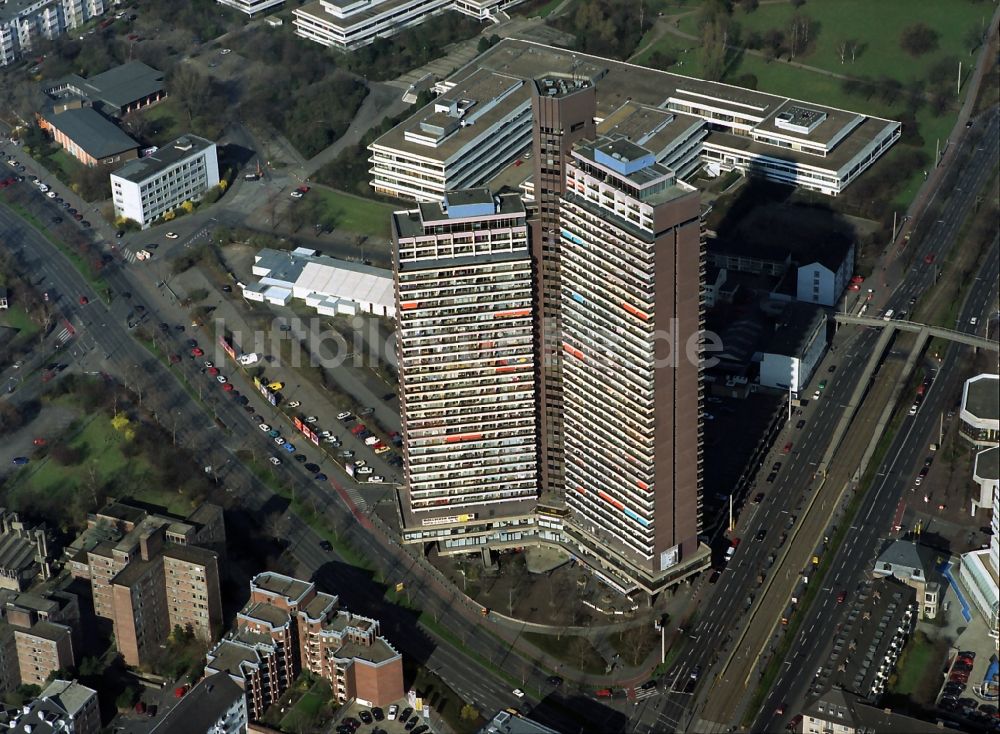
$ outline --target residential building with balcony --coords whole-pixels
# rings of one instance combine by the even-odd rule
[[[30,53],[35,43],[41,39],[52,40],[105,12],[105,0],[4,0],[0,5],[0,67],[8,65]]]
[[[448,10],[454,10],[481,20],[488,20],[501,10],[517,4],[523,0],[316,0],[293,10],[295,34],[322,45],[350,51],[369,44],[380,38],[387,38],[406,28],[420,24],[433,15]]]
[[[380,193],[421,201],[440,200],[449,189],[487,186],[502,169],[513,164],[528,146],[532,112],[526,94],[509,93],[510,82],[493,95],[467,95],[462,90],[488,74],[528,82],[545,73],[572,80],[587,80],[596,85],[597,108],[594,117],[599,133],[622,135],[651,151],[657,160],[683,178],[703,168],[711,175],[734,169],[834,196],[840,193],[900,137],[901,123],[860,113],[652,69],[508,37],[434,87],[442,96],[371,143],[371,186]],[[464,99],[475,102],[463,115],[441,113],[437,103]],[[488,119],[467,126],[453,124],[488,106]],[[448,180],[461,170],[461,181]],[[492,125],[490,135],[484,135],[485,126]]]
[[[707,567],[710,553],[697,540],[701,524],[702,448],[702,319],[701,288],[704,272],[700,198],[696,189],[680,181],[672,170],[656,162],[654,153],[622,137],[600,136],[594,141],[577,143],[566,166],[566,183],[559,210],[561,244],[563,433],[568,540],[580,550],[577,555],[622,591],[640,589],[651,594]]]
[[[1000,636],[1000,447],[995,446],[977,453],[974,465],[973,479],[979,487],[979,497],[974,495],[971,503],[974,516],[981,509],[989,510],[989,546],[962,554],[959,577],[963,588],[967,591],[976,610],[986,620],[988,633],[995,638]]]
[[[220,182],[216,144],[190,133],[168,144],[148,156],[131,161],[111,174],[112,195],[116,217],[134,221],[145,230],[155,220],[186,202],[196,200]]]
[[[255,575],[251,583],[250,599],[237,616],[236,629],[209,653],[206,674],[225,672],[246,692],[249,720],[259,720],[270,705],[280,697],[302,670],[322,677],[330,683],[334,699],[342,704],[355,699],[366,706],[384,706],[403,697],[402,657],[381,635],[378,620],[352,614],[340,608],[338,597],[317,591],[315,584],[272,572]]]
[[[405,479],[403,503],[406,530],[428,529],[426,533],[406,534],[411,541],[439,536],[442,550],[473,551],[486,540],[482,535],[451,532],[453,526],[526,515],[533,510],[538,495],[532,269],[524,207],[518,195],[495,196],[486,189],[449,192],[443,203],[429,203],[393,215],[394,264],[397,302],[397,338]],[[509,540],[516,545],[519,537],[508,530]]]

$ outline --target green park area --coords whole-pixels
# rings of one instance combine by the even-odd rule
[[[17,337],[22,340],[29,338],[39,330],[38,325],[32,321],[24,309],[16,305],[13,305],[8,308],[0,312],[0,325],[7,328],[14,329],[18,331]],[[0,286],[3,286],[2,277],[0,275]]]
[[[368,236],[388,238],[390,227],[390,215],[398,207],[346,193],[338,190],[317,187],[312,190],[308,196],[316,198],[326,221],[330,222],[336,228]]]
[[[886,0],[874,4],[865,0],[808,0],[804,2],[758,2],[736,3],[722,35],[730,45],[718,78],[727,83],[899,121],[904,125],[903,139],[886,156],[880,167],[900,171],[906,178],[895,186],[890,203],[903,207],[913,199],[938,149],[944,151],[961,103],[957,83],[968,83],[993,6],[972,0]],[[649,31],[633,61],[684,75],[707,78],[712,61],[707,50],[712,33],[706,24],[712,13],[689,6],[665,10],[666,19]],[[662,24],[673,23],[677,32],[665,31]]]

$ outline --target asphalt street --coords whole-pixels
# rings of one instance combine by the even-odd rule
[[[667,730],[682,730],[690,726],[707,690],[703,683],[712,667],[728,647],[751,605],[759,572],[767,570],[767,559],[793,516],[802,505],[816,467],[826,449],[837,421],[878,336],[873,330],[842,328],[804,395],[808,400],[820,379],[828,383],[819,401],[811,401],[800,416],[794,416],[776,441],[769,461],[783,462],[773,485],[766,482],[770,464],[760,471],[757,485],[748,491],[748,498],[763,490],[766,499],[759,505],[747,504],[734,535],[741,540],[732,560],[726,565],[714,589],[705,594],[697,608],[697,615],[689,628],[677,632],[677,664],[665,675],[666,694],[643,702],[635,730],[652,733]],[[936,260],[946,257],[968,213],[972,211],[981,186],[996,167],[998,141],[998,110],[993,108],[976,122],[976,132],[961,141],[974,154],[969,165],[963,169],[961,185],[942,192],[938,219],[910,237],[908,258],[911,263],[892,292],[876,292],[874,303],[898,310],[912,308],[911,302],[933,286],[939,272],[935,264],[926,264],[924,256],[933,253]],[[968,319],[978,312],[981,333],[984,313],[972,310],[984,297],[990,271],[985,269],[969,297],[970,313],[960,316],[960,330],[973,331]],[[699,685],[693,689],[687,682],[697,668]],[[793,452],[784,456],[781,450],[791,440]],[[800,430],[793,427],[804,417],[807,426]],[[799,666],[791,666],[785,674],[801,673]],[[762,541],[754,540],[762,528],[766,534]],[[827,372],[830,364],[837,364],[834,374]]]

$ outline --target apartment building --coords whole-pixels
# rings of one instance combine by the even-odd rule
[[[192,630],[196,637],[207,642],[215,639],[222,620],[219,574],[219,554],[210,548],[225,544],[221,508],[206,504],[197,509],[186,521],[166,515],[153,514],[124,503],[114,502],[88,519],[88,532],[74,543],[70,566],[75,576],[90,579],[96,616],[113,620],[117,647],[128,665],[140,665],[154,655],[175,626]]]
[[[325,46],[346,50],[353,50],[371,43],[380,38],[389,37],[408,27],[418,25],[433,15],[448,10],[454,10],[481,20],[488,20],[501,10],[517,4],[523,0],[316,0],[293,10],[295,35]],[[242,0],[230,0],[224,4],[231,4]]]
[[[34,45],[39,39],[52,40],[105,12],[105,0],[3,0],[0,4],[0,66],[6,66],[30,53]]]
[[[532,254],[535,265],[537,382],[541,486],[546,496],[561,504],[565,493],[563,448],[562,349],[561,338],[562,290],[560,276],[560,260],[562,249],[559,222],[560,197],[565,193],[566,168],[573,147],[578,141],[595,138],[596,87],[589,79],[568,77],[553,74],[539,77],[532,82],[532,149],[534,156],[534,202],[538,215],[532,227]]]
[[[38,697],[22,706],[9,709],[0,704],[0,729],[11,734],[96,734],[101,731],[101,719],[97,692],[74,681],[56,679],[47,685]]]
[[[244,734],[248,723],[246,697],[243,690],[225,673],[220,672],[205,677],[196,685],[174,706],[169,710],[151,730],[149,734]]]
[[[170,143],[148,156],[131,161],[110,175],[116,217],[135,221],[145,230],[152,222],[187,201],[195,201],[220,182],[216,146],[213,142],[189,133]]]
[[[220,4],[232,8],[247,15],[251,18],[259,14],[284,5],[284,0],[216,0]]]
[[[442,528],[495,516],[521,515],[531,511],[537,496],[536,413],[534,394],[534,361],[532,271],[524,206],[516,194],[496,196],[484,189],[448,192],[443,203],[425,203],[416,209],[394,213],[395,275],[398,320],[397,341],[406,485],[406,528]],[[485,542],[482,536],[443,538],[442,549],[474,550],[466,546]]]
[[[334,698],[342,704],[355,699],[367,706],[386,705],[403,697],[402,656],[381,636],[379,621],[340,610],[338,597],[316,591],[315,584],[268,571],[252,579],[250,599],[237,616],[236,629],[209,652],[206,674],[225,672],[246,692],[249,719],[258,721],[270,705],[279,698],[302,670],[324,677],[330,683]]]
[[[39,576],[44,579],[51,575],[49,531],[43,525],[34,526],[22,521],[17,513],[0,507],[0,589],[22,591],[33,585]]]
[[[0,591],[0,636],[7,641],[8,653],[0,653],[0,667],[7,667],[7,673],[0,682],[0,690],[8,690],[20,683],[42,685],[53,671],[71,668],[77,660],[76,651],[80,649],[80,612],[78,600],[74,594],[61,590],[47,590],[39,588],[35,591],[22,592]]]
[[[463,94],[463,90],[489,74],[526,83],[544,73],[573,81],[586,80],[596,85],[597,108],[594,118],[600,134],[619,134],[650,150],[657,160],[682,178],[703,167],[709,173],[737,170],[836,196],[883,154],[900,137],[901,127],[897,121],[670,73],[508,37],[435,87],[443,95],[371,143],[371,186],[380,193],[421,201],[440,200],[448,189],[487,186],[500,170],[513,163],[528,145],[532,114],[526,93],[483,94]],[[438,102],[465,99],[471,104],[447,117],[439,117]],[[451,181],[460,170],[466,173],[458,186]],[[485,119],[461,125],[478,112]],[[484,126],[505,119],[484,136]],[[489,159],[491,165],[477,166],[477,161]]]
[[[867,704],[861,697],[833,686],[808,702],[802,712],[802,721],[795,731],[805,734],[870,734],[874,732],[881,734],[947,734],[960,731],[941,723],[925,721],[894,712],[889,708],[882,708]]]
[[[978,497],[974,493],[971,504],[974,516],[981,508],[990,513],[989,525],[990,531],[989,547],[962,553],[959,574],[959,578],[977,611],[987,623],[988,634],[995,638],[1000,637],[1000,447],[996,446],[976,453],[973,472],[973,480],[979,487]]]
[[[700,289],[704,266],[699,193],[655,160],[653,153],[620,136],[600,136],[594,141],[577,143],[567,164],[565,191],[560,204],[563,369],[562,374],[566,501],[571,513],[565,531],[584,559],[624,591],[638,587],[650,594],[708,566],[709,552],[699,544],[702,472],[702,313]]]

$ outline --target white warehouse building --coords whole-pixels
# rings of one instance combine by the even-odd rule
[[[252,272],[260,278],[259,283],[242,286],[245,299],[285,306],[294,298],[302,300],[320,314],[329,316],[368,313],[381,317],[394,318],[396,313],[392,273],[387,270],[321,255],[309,248],[297,248],[292,251],[265,249],[256,254]]]
[[[148,228],[152,221],[190,200],[196,200],[220,182],[216,143],[188,133],[148,156],[132,160],[110,175],[116,217],[135,221],[144,229]]]

